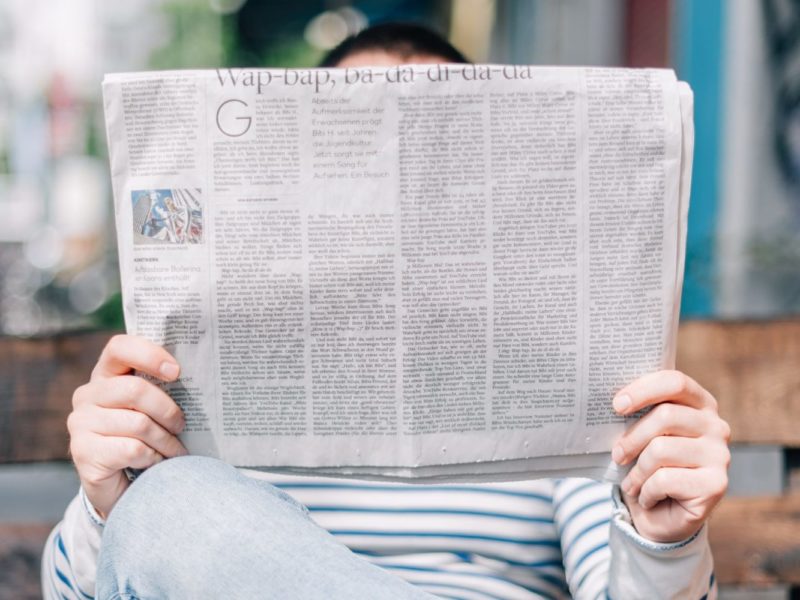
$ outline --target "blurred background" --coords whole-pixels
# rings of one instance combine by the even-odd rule
[[[443,32],[474,61],[510,63],[672,67],[695,90],[697,138],[683,312],[684,317],[766,317],[800,312],[800,81],[798,37],[800,10],[797,0],[362,0],[301,0],[283,1],[231,0],[0,0],[0,333],[21,336],[45,335],[75,328],[121,326],[117,270],[100,85],[104,72],[230,66],[310,66],[344,37],[374,22],[398,19],[421,21]]]
[[[732,421],[736,443],[731,474],[731,496],[717,512],[715,551],[721,560],[717,574],[722,584],[779,582],[758,592],[727,586],[723,599],[800,599],[800,548],[800,432],[800,307],[800,0],[124,0],[0,0],[0,598],[38,598],[37,568],[43,539],[77,489],[77,479],[66,454],[65,418],[73,388],[84,380],[108,334],[58,335],[123,327],[101,93],[104,72],[229,66],[310,67],[343,38],[375,22],[412,19],[441,31],[474,62],[670,67],[695,90],[696,145],[683,306],[683,346],[696,352],[686,362],[720,399],[724,417]],[[738,498],[767,495],[764,505]],[[718,323],[753,318],[759,323]],[[725,558],[724,550],[742,554]]]

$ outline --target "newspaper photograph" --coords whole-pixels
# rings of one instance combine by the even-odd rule
[[[482,481],[581,475],[618,482],[624,473],[610,459],[611,445],[634,419],[617,417],[610,402],[619,389],[644,374],[674,366],[684,259],[694,134],[691,90],[669,70],[459,64],[333,69],[233,69],[107,74],[103,87],[126,329],[164,346],[181,363],[181,378],[163,386],[187,416],[182,440],[191,453],[217,457],[235,465],[295,473],[415,481]]]

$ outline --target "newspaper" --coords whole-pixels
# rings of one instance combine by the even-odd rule
[[[610,403],[616,391],[642,374],[673,366],[683,270],[693,143],[692,94],[671,70],[474,65],[405,65],[346,69],[228,69],[106,75],[103,86],[127,331],[163,344],[183,365],[180,380],[164,387],[187,415],[182,440],[192,453],[214,456],[236,465],[296,473],[422,481],[490,480],[581,475],[618,482],[622,473],[610,459],[609,449],[631,420],[615,416]]]

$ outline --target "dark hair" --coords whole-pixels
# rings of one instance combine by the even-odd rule
[[[398,22],[390,22],[371,26],[354,35],[347,38],[329,52],[320,63],[319,67],[334,67],[347,57],[360,52],[381,51],[406,58],[416,55],[424,55],[440,57],[451,63],[469,63],[463,54],[438,33],[424,26],[412,23]]]

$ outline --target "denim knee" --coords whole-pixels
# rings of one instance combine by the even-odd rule
[[[118,594],[149,586],[156,598],[166,583],[160,573],[169,573],[171,578],[184,578],[196,586],[203,580],[203,573],[210,573],[217,569],[222,556],[235,563],[248,561],[250,548],[255,542],[254,521],[261,524],[261,532],[257,541],[277,545],[284,543],[280,537],[286,523],[296,523],[301,527],[315,527],[302,506],[282,491],[265,482],[247,477],[222,461],[203,457],[187,456],[164,461],[146,471],[134,481],[111,512],[105,527],[98,562],[98,588]]]
[[[202,472],[206,481],[211,485],[239,475],[235,468],[220,460],[202,456],[183,456],[163,461],[143,471],[135,481],[137,485],[144,483],[148,485],[165,486],[177,485],[181,482],[193,481],[193,475]]]
[[[205,511],[217,512],[235,505],[236,499],[246,490],[266,494],[308,515],[307,509],[288,494],[266,482],[242,475],[236,468],[218,459],[200,456],[185,456],[166,460],[144,471],[131,485],[120,499],[109,517],[107,527],[125,526],[120,521],[141,524],[152,518],[162,522],[166,513],[173,513],[182,521],[190,514],[197,518]]]

